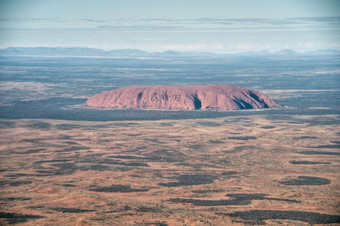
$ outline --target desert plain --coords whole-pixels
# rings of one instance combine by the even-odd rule
[[[0,224],[37,225],[238,225],[266,224],[271,225],[316,225],[320,224],[339,225],[339,207],[340,136],[339,115],[294,115],[288,116],[260,115],[233,116],[210,119],[99,122],[34,119],[1,120],[0,155],[0,181],[1,185],[0,198]]]

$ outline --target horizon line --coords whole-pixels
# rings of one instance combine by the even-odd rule
[[[20,46],[10,46],[8,47],[0,48],[0,51],[5,51],[11,49],[40,49],[38,48],[45,49],[83,49],[101,51],[107,53],[117,51],[136,51],[143,52],[149,54],[160,54],[169,52],[176,53],[183,53],[200,54],[200,53],[220,55],[227,55],[247,53],[261,53],[274,54],[282,52],[289,52],[299,54],[314,52],[329,51],[339,51],[340,54],[340,48],[323,48],[304,51],[300,51],[292,49],[286,48],[275,50],[264,49],[260,50],[238,51],[232,52],[214,51],[184,50],[169,49],[165,50],[157,50],[153,51],[136,48],[124,48],[106,49],[93,47],[89,47],[83,46],[84,47],[74,46],[26,46],[28,47]]]

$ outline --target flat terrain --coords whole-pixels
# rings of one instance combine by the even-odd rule
[[[252,115],[207,119],[144,121],[96,122],[28,119],[8,120],[0,121],[1,128],[0,147],[0,225],[19,223],[23,225],[183,225],[278,224],[304,225],[317,224],[339,224],[340,167],[340,133],[339,116],[335,115],[311,116],[307,115],[278,117],[263,115]]]

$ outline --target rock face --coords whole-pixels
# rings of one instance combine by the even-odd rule
[[[281,106],[259,92],[238,86],[225,85],[219,84],[217,85],[204,85],[182,86],[139,86],[125,87],[101,93],[93,96],[88,99],[85,105],[93,107],[127,108],[146,109],[157,109],[180,110],[228,110],[253,109],[275,107]]]

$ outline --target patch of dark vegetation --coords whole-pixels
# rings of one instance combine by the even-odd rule
[[[62,186],[67,187],[76,187],[76,185],[70,184],[62,184]]]
[[[210,121],[197,121],[196,124],[204,126],[212,127],[216,127],[221,126],[221,123],[214,122]]]
[[[282,181],[278,182],[281,184],[288,185],[298,186],[303,185],[326,185],[331,183],[331,180],[325,178],[315,177],[304,176],[300,176],[296,179],[294,179]]]
[[[163,222],[142,222],[144,223],[138,223],[134,225],[136,226],[167,226],[169,225]]]
[[[303,121],[307,123],[311,126],[324,125],[335,125],[340,123],[339,117],[335,118],[337,117],[312,117],[314,118],[303,120]]]
[[[147,160],[153,161],[164,162],[181,162],[185,161],[186,155],[183,154],[183,153],[176,151],[161,149],[159,149],[147,154],[146,155]]]
[[[37,219],[44,218],[44,216],[35,215],[27,214],[12,213],[4,212],[0,212],[0,218],[2,218],[6,219],[9,224],[23,223],[26,222],[31,219]]]
[[[57,167],[62,170],[67,169],[75,169],[76,167],[74,163],[70,163],[66,162],[67,163],[55,163],[50,165],[56,167]]]
[[[201,194],[212,193],[219,193],[224,191],[222,190],[195,190],[191,192]]]
[[[104,128],[108,128],[111,126],[109,125],[101,124],[99,125],[92,125],[88,127],[92,129]]]
[[[254,147],[252,146],[239,146],[235,147],[229,151],[225,151],[225,153],[235,153],[245,150],[246,150]]]
[[[304,164],[308,165],[309,163],[309,165],[320,164],[332,164],[328,162],[323,162],[309,161],[296,161],[294,160],[289,162],[292,164]]]
[[[139,123],[133,123],[131,122],[127,123],[119,122],[115,122],[117,123],[113,123],[112,126],[127,127],[139,125]]]
[[[229,157],[222,157],[224,158],[219,158],[212,162],[216,162],[215,163],[223,165],[223,166],[230,165],[231,162]]]
[[[276,127],[274,126],[264,126],[260,128],[267,129],[272,129]]]
[[[38,205],[36,206],[30,206],[25,208],[32,209],[42,209],[46,207],[42,205]]]
[[[3,129],[13,128],[15,127],[15,123],[11,121],[6,121],[0,120],[0,128]]]
[[[76,142],[70,141],[65,142],[66,144],[73,145],[78,145],[78,143]]]
[[[34,129],[38,129],[47,130],[51,128],[53,126],[49,123],[37,121],[35,122],[33,122],[26,124],[26,127]]]
[[[5,181],[2,183],[7,184],[10,186],[16,186],[14,187],[19,186],[30,184],[34,181],[24,180],[20,180],[22,181]]]
[[[148,160],[146,159],[150,160],[151,158],[139,156],[127,155],[116,155],[114,156],[108,156],[106,157],[121,159],[134,160],[138,159],[139,160]]]
[[[140,153],[142,149],[143,150],[147,148],[146,146],[140,146],[129,150],[124,151],[124,153]]]
[[[156,156],[162,155],[160,156],[173,156],[176,154],[173,152],[168,150],[162,149],[158,149],[160,150],[156,150],[151,153]]]
[[[164,123],[160,123],[160,126],[173,126],[173,123],[166,123],[162,122]]]
[[[205,146],[201,144],[195,144],[193,145],[188,146],[189,148],[194,149],[201,149]]]
[[[340,149],[340,144],[335,144],[337,145],[324,145],[314,146],[311,148],[327,148],[336,149]]]
[[[102,160],[97,163],[106,164],[118,165],[129,166],[135,166],[148,167],[150,166],[146,163],[140,162],[131,162],[119,161],[115,161],[107,159],[106,160]]]
[[[146,138],[145,141],[150,141],[154,143],[163,144],[165,143],[162,141],[157,140],[159,139],[153,138]]]
[[[318,137],[312,136],[302,136],[298,137],[293,138],[295,139],[315,139]]]
[[[340,144],[340,141],[331,141],[331,142],[336,144]]]
[[[196,168],[200,168],[201,167],[196,164],[193,164],[185,162],[179,162],[181,163],[177,163],[174,165],[185,166]]]
[[[73,124],[63,123],[65,124],[59,124],[55,126],[57,129],[64,130],[69,130],[78,128],[82,128],[84,127],[83,125]]]
[[[219,140],[218,140],[210,140],[210,143],[217,144],[221,144],[226,142]]]
[[[55,208],[51,208],[49,209],[64,213],[78,213],[93,212],[94,210],[83,209],[73,208],[67,208],[57,207]]]
[[[31,198],[23,197],[10,197],[6,198],[0,198],[0,200],[7,201],[24,201],[31,200]]]
[[[180,199],[178,198],[174,199],[170,199],[170,201],[178,203],[192,203],[193,205],[200,206],[212,206],[233,205],[247,205],[251,204],[252,200],[271,200],[289,202],[296,203],[300,203],[300,201],[287,199],[269,198],[268,198],[266,194],[227,194],[226,196],[230,197],[230,199],[226,200],[211,200],[191,199]]]
[[[251,122],[251,121],[250,119],[246,117],[242,117],[238,116],[239,117],[234,117],[228,118],[224,120],[224,123],[231,123],[246,122]]]
[[[15,178],[21,177],[30,176],[29,174],[21,173],[15,173],[13,174],[9,174],[5,175],[6,177]]]
[[[53,160],[45,160],[33,162],[37,164],[43,163],[47,163],[62,162],[68,162],[73,160],[67,159],[55,159]]]
[[[69,152],[81,150],[86,150],[90,149],[88,147],[80,146],[74,146],[72,147],[66,148],[61,150],[57,150],[54,152]]]
[[[30,149],[24,152],[14,152],[17,154],[29,154],[38,153],[46,150],[48,149],[42,148],[39,148],[35,149]]]
[[[133,137],[141,136],[143,134],[128,134],[128,136]]]
[[[35,143],[39,143],[41,139],[24,139],[20,141],[24,142]]]
[[[158,207],[150,207],[142,206],[136,209],[138,210],[135,211],[140,212],[147,212],[158,213],[163,211]]]
[[[224,172],[219,175],[226,177],[231,178],[232,178],[239,174],[239,172],[235,171],[226,171],[228,172]]]
[[[87,167],[81,167],[80,170],[85,171],[90,170],[97,171],[101,171],[110,170],[110,167],[104,165],[96,164],[95,165],[91,165]]]
[[[68,175],[73,174],[75,170],[79,169],[78,168],[74,163],[70,163],[62,162],[63,163],[58,163],[52,164],[50,165],[54,168],[43,168],[40,170],[35,171],[38,173],[40,174],[36,175],[37,176],[51,176]]]
[[[242,137],[228,137],[228,139],[237,140],[247,140],[258,139],[256,137],[252,136],[246,136]]]
[[[298,154],[313,155],[340,155],[340,152],[331,152],[315,151],[302,151],[297,153],[300,153]]]
[[[134,192],[146,192],[149,190],[147,189],[141,189],[131,188],[131,186],[125,185],[110,185],[112,186],[97,187],[91,188],[90,191],[101,192],[121,192],[125,193]]]
[[[72,136],[64,135],[62,136],[60,136],[59,139],[66,140],[68,140],[72,138]]]
[[[213,175],[201,174],[194,174],[190,175],[181,175],[175,179],[179,180],[176,182],[163,183],[159,183],[158,185],[167,187],[186,186],[194,185],[209,184],[214,182],[214,181],[217,177]]]
[[[246,224],[265,224],[264,220],[276,219],[291,220],[305,222],[312,224],[325,224],[340,223],[340,215],[332,215],[316,213],[312,212],[294,211],[290,211],[268,210],[250,210],[248,211],[239,211],[232,213],[217,213],[215,214],[238,218],[249,221],[251,221]]]

